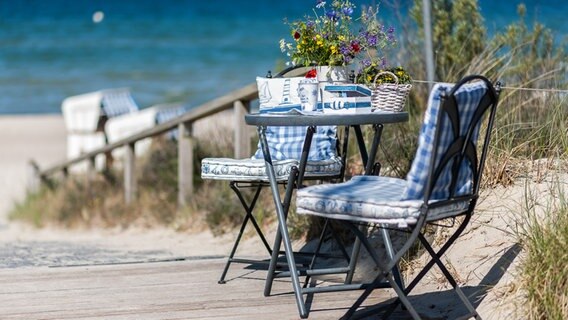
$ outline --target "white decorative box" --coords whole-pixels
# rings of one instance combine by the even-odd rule
[[[323,113],[343,114],[370,113],[371,111],[371,90],[366,86],[355,84],[335,84],[325,86],[324,90],[329,93],[331,97],[323,101]]]

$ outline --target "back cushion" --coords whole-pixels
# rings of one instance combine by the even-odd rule
[[[452,126],[447,115],[443,114],[443,120],[441,126],[437,122],[438,114],[440,110],[440,97],[443,91],[449,94],[454,84],[442,83],[435,85],[431,92],[423,124],[420,131],[418,149],[410,170],[407,176],[407,187],[402,199],[420,199],[424,198],[435,138],[435,130],[443,130],[439,141],[435,166],[440,162],[442,156],[453,141],[454,135]],[[462,85],[455,94],[459,112],[460,128],[460,135],[465,135],[472,120],[475,111],[479,105],[482,98],[488,90],[484,82],[475,82]],[[431,199],[446,199],[450,196],[449,189],[451,182],[451,172],[452,162],[450,162],[441,173],[431,194]],[[461,165],[456,186],[456,196],[472,193],[472,173],[469,162],[464,161]],[[473,133],[471,140],[477,143],[479,125]]]
[[[260,111],[264,113],[277,112],[281,112],[295,108],[300,109],[300,102],[298,94],[298,83],[305,78],[301,77],[287,78],[267,78],[257,77],[257,84],[259,92],[260,107]],[[307,128],[308,127],[268,127],[266,131],[266,135],[272,159],[275,160],[300,159]],[[336,126],[319,126],[314,134],[308,158],[311,161],[315,161],[329,159],[336,156]],[[259,143],[258,148],[253,157],[259,159],[263,158],[263,154]]]

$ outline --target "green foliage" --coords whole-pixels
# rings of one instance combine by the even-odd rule
[[[500,78],[523,87],[537,87],[546,88],[565,87],[568,56],[564,51],[564,44],[555,44],[552,31],[536,21],[530,31],[525,21],[526,8],[522,4],[518,6],[519,21],[508,26],[504,33],[496,35],[490,44],[491,51],[500,56],[499,60],[494,69],[498,70]]]
[[[465,75],[468,66],[475,56],[481,53],[486,46],[486,29],[479,8],[477,0],[432,0],[432,24],[433,46],[435,54],[436,78],[442,81],[453,81]],[[414,5],[410,13],[412,18],[417,24],[419,39],[424,39],[422,12],[422,0],[415,0]],[[412,52],[423,52],[421,44],[414,43]]]

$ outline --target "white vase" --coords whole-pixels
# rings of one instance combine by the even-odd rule
[[[345,66],[316,66],[317,75],[316,75],[318,82],[318,98],[319,102],[324,104],[329,102],[333,99],[334,95],[332,93],[325,91],[325,86],[335,84],[348,83],[348,68]]]
[[[324,82],[331,83],[338,82],[343,83],[348,81],[348,68],[345,66],[317,66],[316,68],[317,74],[317,78],[318,82]]]

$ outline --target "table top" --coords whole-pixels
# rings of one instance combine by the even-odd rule
[[[374,111],[376,112],[353,114],[336,114],[312,113],[308,114],[294,113],[256,113],[245,115],[245,121],[248,125],[265,126],[312,126],[335,125],[359,125],[382,124],[407,122],[409,117],[407,112]]]

